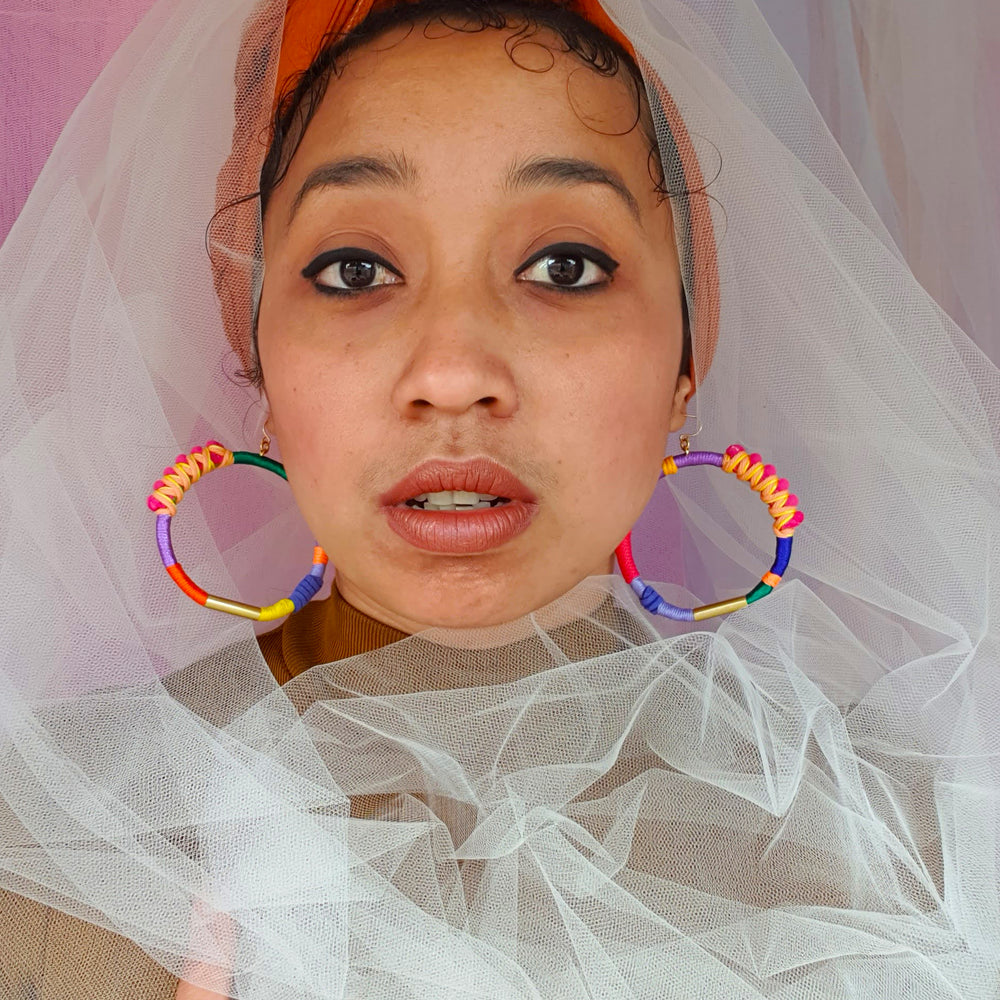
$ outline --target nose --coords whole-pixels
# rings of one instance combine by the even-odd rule
[[[412,331],[413,345],[402,371],[393,388],[393,406],[403,417],[426,418],[433,414],[457,417],[472,412],[497,417],[510,417],[518,408],[517,384],[510,364],[510,338],[502,317],[496,307],[486,303],[470,301],[468,295],[443,295],[424,302]]]

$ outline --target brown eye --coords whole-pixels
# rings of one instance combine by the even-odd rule
[[[376,267],[373,262],[362,260],[345,260],[340,263],[340,278],[345,286],[351,288],[365,287],[373,283],[376,273]]]
[[[561,285],[576,285],[584,274],[585,263],[582,258],[560,256],[547,258],[547,273],[553,283]]]
[[[550,246],[536,253],[515,272],[515,277],[519,280],[568,291],[580,291],[597,289],[609,283],[619,263],[605,253],[593,247],[574,243],[564,243]]]
[[[301,271],[302,276],[312,281],[317,290],[326,294],[342,295],[360,292],[384,285],[402,284],[403,279],[398,270],[377,254],[354,247],[344,247],[322,253]]]

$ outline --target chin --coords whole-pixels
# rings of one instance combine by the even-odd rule
[[[426,569],[417,573],[403,573],[389,580],[379,603],[394,616],[412,623],[414,627],[462,629],[490,627],[515,621],[552,602],[574,587],[586,574],[567,574],[565,579],[545,578],[530,572],[526,561],[511,565],[475,565],[470,560],[460,560],[455,564]]]
[[[399,629],[412,633],[430,628],[463,629],[485,628],[510,623],[555,602],[589,576],[607,574],[610,570],[610,561],[606,556],[595,565],[562,565],[562,572],[553,573],[555,559],[541,560],[505,552],[474,558],[418,558],[403,566],[397,561],[392,572],[385,563],[376,563],[376,573],[343,574],[338,570],[341,591],[346,599],[367,614]]]
[[[536,600],[524,585],[511,581],[492,580],[474,584],[435,583],[423,582],[421,595],[415,600],[412,595],[396,595],[399,599],[392,603],[401,615],[412,621],[425,623],[425,627],[436,627],[458,629],[486,627],[503,624],[524,616],[547,602],[547,598]]]

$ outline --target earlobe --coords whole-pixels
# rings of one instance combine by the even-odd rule
[[[678,379],[674,397],[670,421],[670,432],[676,432],[683,426],[687,416],[687,405],[693,394],[693,384],[689,375],[681,374]]]

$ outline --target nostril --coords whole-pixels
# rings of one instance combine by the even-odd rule
[[[497,397],[493,396],[487,396],[479,399],[478,402],[488,406],[496,404],[498,402]]]

